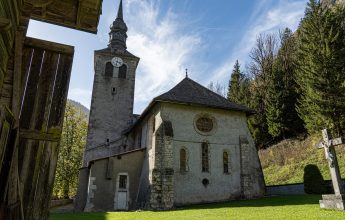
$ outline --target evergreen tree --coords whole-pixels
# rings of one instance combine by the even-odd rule
[[[303,122],[298,115],[295,107],[298,99],[297,86],[295,80],[296,64],[296,41],[291,30],[287,28],[280,34],[280,48],[274,61],[271,78],[268,82],[266,111],[267,117],[268,130],[271,135],[278,140],[284,138],[294,136],[303,131]]]
[[[238,61],[239,60],[236,60],[231,76],[231,78],[229,82],[227,97],[229,100],[238,103],[240,103],[240,83],[242,76],[242,74],[240,70],[240,65]]]
[[[321,6],[320,2],[314,0],[310,0],[306,11],[298,32],[299,39],[298,60],[298,75],[297,80],[301,94],[301,98],[299,99],[298,112],[305,123],[306,127],[310,133],[318,132],[325,127],[333,128],[337,135],[342,135],[344,126],[345,112],[345,64],[344,60],[345,54],[345,29],[344,27],[345,13],[344,7],[340,5],[332,8]]]
[[[240,67],[238,60],[236,60],[229,82],[227,96],[228,100],[232,101],[233,102],[247,106],[249,106],[250,102],[250,88],[251,80],[246,75],[241,72]]]
[[[282,136],[284,126],[283,119],[286,106],[284,102],[285,102],[284,91],[284,83],[282,80],[284,76],[284,73],[281,67],[281,63],[278,61],[276,61],[273,68],[273,72],[271,80],[268,87],[268,97],[266,110],[268,131],[270,135],[275,138]]]

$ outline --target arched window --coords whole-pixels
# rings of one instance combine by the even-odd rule
[[[107,62],[106,64],[105,71],[105,76],[109,77],[113,77],[113,64],[112,66],[111,62]]]
[[[180,172],[186,172],[187,170],[187,153],[185,149],[181,149],[180,152]]]
[[[127,67],[124,63],[119,69],[118,79],[119,78],[121,78],[126,79]]]
[[[223,172],[226,174],[230,173],[229,172],[229,157],[228,152],[224,151],[223,154]]]
[[[209,172],[209,148],[208,143],[204,142],[202,144],[202,172]]]

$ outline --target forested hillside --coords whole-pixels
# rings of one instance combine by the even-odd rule
[[[277,33],[265,34],[258,36],[256,44],[249,55],[251,61],[245,67],[245,71],[241,70],[241,64],[237,61],[232,72],[228,90],[228,99],[247,106],[255,110],[256,114],[247,121],[258,148],[264,149],[285,139],[300,136],[320,134],[322,129],[328,128],[334,136],[342,136],[345,130],[345,11],[343,3],[327,7],[314,0],[310,0],[305,11],[305,17],[301,20],[298,30],[294,33],[288,28]]]

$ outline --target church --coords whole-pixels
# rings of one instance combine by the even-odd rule
[[[133,114],[134,95],[136,71],[140,59],[127,51],[126,43],[127,35],[127,26],[123,18],[122,0],[121,0],[116,19],[111,25],[108,46],[104,49],[95,51],[94,56],[95,71],[87,139],[82,166],[80,170],[78,191],[75,201],[75,211],[126,210],[148,209],[153,210],[168,210],[178,206],[262,197],[265,192],[265,185],[259,159],[255,145],[247,126],[247,117],[254,113],[251,109],[231,102],[194,81],[187,76],[174,87],[165,93],[153,98],[141,115]]]

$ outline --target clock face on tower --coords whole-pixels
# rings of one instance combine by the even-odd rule
[[[112,58],[111,62],[114,67],[118,67],[117,68],[122,66],[123,64],[123,60],[119,57],[116,57]]]

